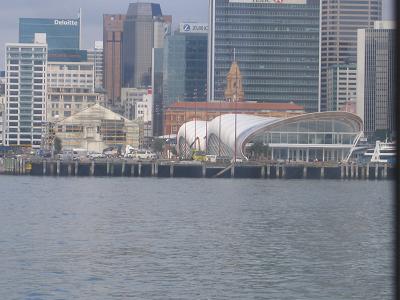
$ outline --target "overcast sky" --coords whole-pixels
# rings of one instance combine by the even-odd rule
[[[136,1],[122,0],[1,0],[0,19],[0,70],[4,70],[4,44],[7,42],[18,42],[18,21],[19,17],[67,18],[72,18],[77,16],[80,7],[83,11],[82,34],[83,32],[83,47],[88,48],[92,47],[95,40],[102,40],[102,15],[112,13],[126,13],[129,3]],[[161,4],[163,14],[171,14],[175,25],[183,21],[192,21],[207,22],[207,12],[208,0],[154,0],[153,2]],[[392,6],[395,0],[383,0],[384,4],[384,19],[393,19],[392,14],[394,10]]]

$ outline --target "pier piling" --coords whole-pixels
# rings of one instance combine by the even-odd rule
[[[94,176],[95,172],[95,161],[93,160],[92,159],[90,171],[90,176]]]
[[[122,163],[121,172],[121,176],[124,176],[125,174],[126,165],[126,161],[123,161]]]

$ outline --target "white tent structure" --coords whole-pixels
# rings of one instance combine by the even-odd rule
[[[235,153],[237,157],[246,158],[247,145],[259,140],[270,149],[271,159],[275,160],[279,159],[297,161],[340,161],[347,160],[362,135],[363,121],[354,114],[346,112],[324,112],[322,113],[312,113],[284,119],[240,114],[225,114],[208,122],[202,121],[191,121],[181,126],[178,135],[178,153],[183,156],[190,152],[188,150],[197,137],[200,141],[200,150],[205,151],[209,154],[234,157]]]

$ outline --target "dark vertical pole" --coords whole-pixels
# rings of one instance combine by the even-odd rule
[[[398,135],[397,137],[397,151],[396,168],[395,172],[397,184],[396,185],[396,190],[397,198],[394,194],[393,200],[395,211],[395,221],[396,227],[395,231],[396,237],[395,236],[396,245],[393,252],[394,258],[396,262],[395,273],[395,281],[393,286],[395,287],[394,295],[394,299],[399,299],[400,295],[400,260],[399,256],[400,246],[400,204],[398,200],[400,193],[400,147],[399,140]],[[400,58],[398,52],[396,52],[397,56],[395,60],[397,65],[394,68],[395,75],[394,76],[397,83],[395,92],[394,99],[398,99],[400,94],[399,91],[399,84],[400,82],[399,78]],[[399,49],[400,43],[400,31],[397,24],[396,36],[395,41],[395,49]],[[397,21],[400,15],[400,5],[398,1],[394,1],[395,8],[397,15]],[[395,107],[397,115],[399,116],[400,109],[400,105],[398,101],[395,101]],[[397,116],[396,121],[397,128],[396,133],[398,134],[400,127],[400,118],[398,117]]]
[[[219,138],[218,145],[218,156],[221,156],[221,123],[222,123],[221,119],[222,115],[221,117],[221,112],[222,108],[221,107],[222,101],[220,98],[219,103],[219,133],[218,140]]]
[[[235,78],[235,94],[234,98],[235,104],[235,137],[234,154],[234,162],[236,165],[237,153],[237,100],[238,102],[237,91],[238,80],[237,73],[237,69],[236,67]],[[234,54],[235,58],[234,58],[236,61],[236,52],[234,48]]]
[[[208,102],[206,102],[205,120],[206,121],[205,126],[205,153],[208,154]]]
[[[195,100],[195,113],[194,120],[195,126],[194,130],[195,134],[195,139],[197,139],[197,103]],[[200,150],[199,148],[198,150]],[[199,146],[200,148],[200,145]]]
[[[187,151],[187,132],[186,121],[187,123],[186,118],[186,103],[185,101],[184,110],[184,132],[185,140],[184,145],[185,157],[186,159]]]

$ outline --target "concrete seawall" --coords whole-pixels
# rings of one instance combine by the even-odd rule
[[[109,177],[146,177],[169,178],[231,178],[254,179],[349,179],[357,180],[374,179],[393,179],[395,175],[395,169],[385,164],[371,164],[363,165],[351,164],[343,165],[321,164],[268,164],[242,163],[234,165],[222,165],[191,162],[178,162],[166,161],[144,162],[125,160],[71,161],[47,160],[38,160],[32,161],[21,159],[8,158],[0,161],[0,174],[17,175],[46,176],[86,176]]]

